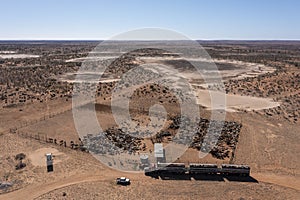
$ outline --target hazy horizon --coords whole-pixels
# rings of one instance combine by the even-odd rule
[[[283,42],[300,42],[300,39],[193,39],[193,41],[213,42],[225,42],[229,41],[253,42],[270,42],[274,41]],[[25,41],[23,42],[37,41],[35,42],[43,41],[47,41],[51,42],[52,41],[71,41],[76,41],[80,42],[81,41],[94,42],[98,42],[107,41],[104,39],[79,39],[67,38],[63,38],[61,39],[0,39],[0,42],[21,41],[19,42]],[[168,40],[162,39],[160,40],[109,40],[112,41],[135,41],[139,42],[148,41],[185,41],[183,40]],[[185,40],[188,41],[190,40]]]

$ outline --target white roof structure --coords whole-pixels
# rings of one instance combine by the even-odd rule
[[[48,153],[47,155],[46,153],[46,157],[47,161],[51,161],[52,159],[52,153]]]
[[[164,157],[164,153],[163,146],[161,143],[155,143],[154,146],[154,156],[157,158],[163,158]]]

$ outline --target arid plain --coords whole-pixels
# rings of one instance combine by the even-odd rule
[[[105,58],[114,60],[105,71],[105,80],[97,85],[95,95],[95,108],[98,122],[111,140],[122,149],[122,153],[131,153],[137,154],[153,152],[153,142],[169,143],[176,134],[180,112],[180,102],[172,90],[160,85],[150,83],[131,88],[133,92],[129,102],[131,120],[144,127],[150,124],[149,109],[156,104],[163,105],[168,115],[162,130],[148,138],[129,138],[118,143],[117,139],[126,133],[114,119],[111,103],[114,88],[122,78],[122,74],[147,63],[160,65],[155,71],[145,70],[139,72],[135,79],[140,80],[165,72],[163,65],[171,66],[187,79],[195,95],[199,109],[199,129],[188,150],[175,162],[192,163],[224,163],[245,164],[251,167],[251,179],[222,179],[212,178],[196,180],[172,180],[154,179],[141,173],[131,173],[115,170],[103,164],[86,151],[83,136],[79,134],[74,123],[72,108],[72,97],[75,78],[82,63],[99,42],[84,41],[30,42],[0,42],[0,120],[0,161],[1,165],[0,176],[0,199],[156,199],[160,197],[172,199],[297,199],[300,195],[300,163],[299,146],[300,86],[300,43],[292,41],[251,41],[198,41],[212,58],[222,78],[226,101],[224,126],[217,144],[208,155],[200,159],[198,155],[204,136],[207,132],[207,125],[214,110],[221,110],[218,106],[212,107],[209,93],[219,93],[215,84],[206,84],[202,77],[198,78],[189,63],[204,61],[162,51],[164,44],[160,44],[154,49],[142,49],[123,55],[113,55],[109,51],[102,54],[101,60]],[[45,153],[54,153],[54,172],[46,173]],[[119,175],[131,178],[132,184],[125,187],[116,185],[115,180]],[[83,110],[90,110],[90,101],[79,108]],[[178,74],[169,72],[173,79]],[[177,87],[176,77],[172,86]],[[20,161],[19,154],[26,155]],[[206,79],[210,79],[209,68]],[[120,99],[124,93],[119,93]],[[112,100],[118,101],[117,97]]]

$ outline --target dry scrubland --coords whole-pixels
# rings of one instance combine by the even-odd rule
[[[200,105],[199,131],[190,148],[177,162],[235,163],[251,165],[251,176],[259,182],[251,182],[204,180],[158,180],[139,174],[129,174],[113,170],[100,163],[88,153],[80,151],[81,141],[78,137],[73,120],[71,98],[73,83],[62,81],[66,74],[74,74],[80,65],[75,59],[83,57],[98,43],[89,42],[9,43],[2,42],[0,46],[0,54],[6,55],[0,58],[0,101],[1,106],[0,119],[0,160],[1,164],[0,181],[14,184],[10,187],[0,189],[0,199],[19,199],[23,197],[30,199],[104,199],[125,199],[129,198],[156,199],[160,196],[169,199],[218,199],[222,198],[231,199],[296,199],[300,195],[299,124],[300,85],[299,54],[300,42],[206,42],[202,44],[214,59],[256,63],[274,68],[274,72],[258,75],[257,71],[253,77],[243,78],[226,78],[225,87],[227,94],[269,98],[280,103],[279,107],[251,111],[227,112],[225,125],[217,147],[207,156],[201,160],[197,155],[207,128],[207,124],[211,112]],[[167,122],[163,130],[148,139],[136,138],[141,141],[135,144],[135,152],[148,152],[153,150],[153,141],[160,141],[167,143],[175,134],[179,124],[177,119],[179,115],[178,100],[167,87],[149,84],[135,90],[130,102],[130,110],[132,119],[141,125],[149,124],[148,109],[156,103],[163,105],[169,114]],[[109,129],[110,139],[119,138],[120,133],[111,128],[116,127],[110,106],[111,92],[116,83],[108,82],[97,85],[97,98],[96,109],[99,122],[104,130]],[[105,73],[107,77],[116,79],[125,72],[148,60],[136,59],[141,55],[145,57],[169,57],[158,49],[150,50],[142,50],[123,56],[112,63]],[[47,173],[42,158],[49,151],[54,152],[54,173]],[[160,63],[169,63],[179,70],[191,72],[189,64],[185,61],[167,61],[161,58]],[[115,186],[114,179],[122,174],[132,179],[132,185],[125,187]],[[217,65],[225,75],[236,69],[232,63]],[[20,163],[14,157],[20,153],[25,153],[25,158],[21,161],[27,165],[17,171],[14,167]],[[133,145],[120,144],[124,152],[133,151]],[[48,142],[50,138],[55,139],[57,144]],[[26,57],[22,54],[39,55]],[[195,82],[201,84],[201,80],[191,80]],[[78,146],[71,147],[71,141]],[[13,53],[15,58],[8,58]],[[170,55],[174,58],[178,55]],[[215,89],[212,85],[209,89]]]

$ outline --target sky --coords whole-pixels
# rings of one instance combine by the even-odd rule
[[[294,0],[179,0],[70,0],[0,0],[0,40],[21,39],[19,40],[62,39],[81,39],[96,40],[108,39],[117,34],[135,29],[152,27],[172,30],[180,33],[192,39],[207,40],[300,40],[300,0]]]

